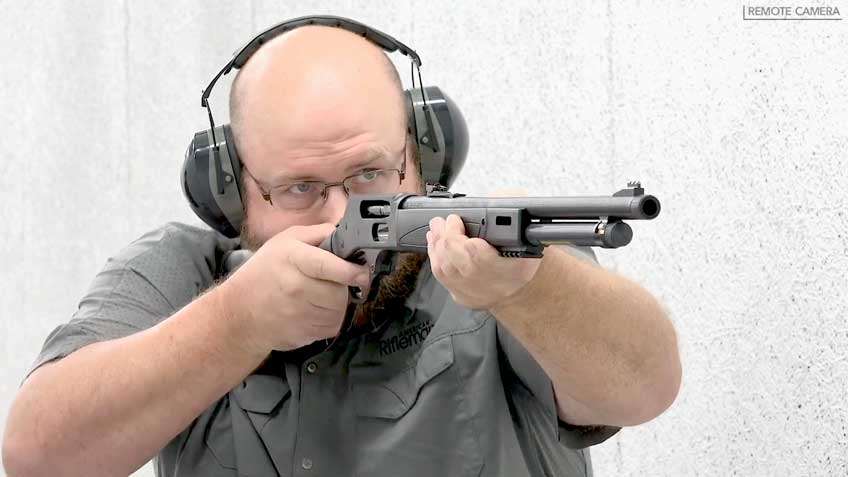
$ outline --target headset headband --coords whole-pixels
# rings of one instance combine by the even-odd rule
[[[267,29],[254,37],[243,47],[235,53],[233,57],[212,79],[202,93],[201,100],[201,106],[207,110],[213,137],[213,143],[217,145],[215,138],[215,126],[208,100],[212,90],[219,79],[234,69],[240,69],[261,46],[276,37],[286,32],[302,26],[311,25],[317,25],[341,28],[363,37],[378,45],[386,51],[390,53],[397,51],[410,58],[413,67],[417,72],[419,86],[422,88],[424,111],[428,108],[428,99],[423,91],[423,85],[420,72],[421,60],[419,55],[411,48],[387,34],[383,32],[351,19],[336,16],[324,15],[304,16],[282,22]],[[412,73],[412,88],[415,89],[415,74]],[[417,120],[415,126],[417,140],[418,137]]]
[[[267,29],[256,36],[243,47],[235,53],[233,59],[224,66],[213,78],[209,84],[202,92],[201,107],[208,107],[208,98],[214,86],[220,77],[226,75],[233,69],[240,69],[257,50],[265,43],[286,32],[305,25],[320,25],[341,28],[364,37],[390,53],[398,51],[410,58],[416,67],[420,67],[422,63],[418,54],[408,46],[383,32],[351,19],[335,16],[305,16],[282,22]]]

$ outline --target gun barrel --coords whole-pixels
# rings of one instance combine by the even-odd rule
[[[470,197],[455,197],[451,198],[441,197],[411,196],[405,199],[399,208],[406,209],[428,209],[441,208],[448,209],[471,208],[518,208],[526,210],[531,217],[557,219],[573,219],[607,217],[648,220],[655,218],[659,214],[660,206],[658,199],[651,195],[636,196],[558,197],[502,197],[492,198]]]
[[[632,239],[632,230],[629,225],[623,222],[612,222],[605,224],[600,224],[596,222],[574,222],[572,223],[536,223],[528,225],[525,230],[525,237],[532,245],[547,245],[567,243],[580,246],[588,246],[608,248],[616,248],[626,246]]]

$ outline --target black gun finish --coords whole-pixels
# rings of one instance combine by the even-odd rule
[[[377,285],[381,275],[389,273],[394,266],[395,252],[427,252],[426,236],[431,218],[456,214],[463,220],[467,237],[480,237],[506,257],[541,258],[544,246],[567,243],[580,246],[615,248],[626,246],[632,240],[632,228],[622,220],[652,220],[660,213],[660,202],[655,196],[645,194],[639,182],[630,182],[628,187],[608,196],[564,197],[503,197],[491,198],[467,197],[438,188],[429,190],[426,196],[404,193],[389,195],[351,195],[344,217],[334,232],[319,246],[344,259],[372,265],[372,285]]]

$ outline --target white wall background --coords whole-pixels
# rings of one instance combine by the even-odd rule
[[[678,329],[684,364],[684,385],[675,406],[654,422],[624,431],[594,450],[596,475],[848,475],[848,297],[846,293],[848,176],[848,21],[742,21],[742,2],[568,1],[484,3],[440,0],[376,1],[227,2],[200,0],[158,2],[32,2],[0,0],[0,222],[5,226],[0,236],[0,428],[20,381],[51,328],[68,319],[89,282],[110,255],[146,231],[172,219],[196,223],[182,197],[177,173],[190,137],[207,124],[198,95],[210,77],[252,33],[286,18],[311,13],[333,13],[360,19],[408,43],[423,56],[425,82],[442,86],[463,108],[472,134],[471,156],[455,190],[477,194],[508,186],[526,187],[534,194],[610,194],[636,177],[663,202],[663,214],[651,223],[634,223],[635,239],[626,249],[600,252],[602,264],[642,283],[666,305]],[[226,87],[212,98],[220,119],[225,117]],[[848,15],[848,2],[829,3]],[[138,475],[153,475],[147,466]]]

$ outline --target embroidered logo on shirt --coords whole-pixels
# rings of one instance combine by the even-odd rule
[[[396,335],[386,339],[380,340],[379,347],[381,358],[414,345],[422,343],[426,338],[433,326],[433,322],[423,321],[411,325],[403,329]]]

